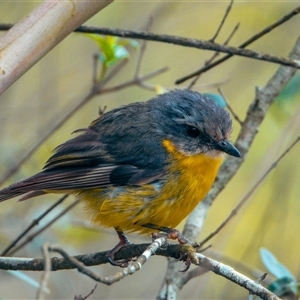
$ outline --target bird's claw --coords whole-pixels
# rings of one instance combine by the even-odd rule
[[[199,260],[197,256],[196,257],[196,252],[195,245],[189,244],[191,243],[185,243],[187,244],[183,244],[179,245],[180,249],[180,251],[182,254],[179,259],[181,261],[185,261],[185,263],[186,267],[182,270],[179,271],[181,272],[186,272],[190,267],[192,263],[197,265],[199,264]]]
[[[113,251],[110,251],[106,253],[106,256],[110,264],[114,266],[118,266],[124,268],[128,266],[130,261],[132,260],[130,259],[124,259],[116,261],[114,259],[114,253],[111,252]]]
[[[114,255],[122,248],[127,246],[131,244],[130,242],[124,233],[120,230],[115,229],[119,237],[119,243],[112,249],[106,253],[106,256],[110,264],[114,266],[119,266],[123,268],[127,267],[132,259],[124,259],[117,261],[114,260]]]

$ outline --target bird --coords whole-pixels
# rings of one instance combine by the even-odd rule
[[[240,151],[229,141],[232,130],[232,121],[229,113],[209,96],[187,89],[175,89],[143,102],[136,102],[113,109],[100,116],[87,127],[74,131],[77,135],[55,148],[53,154],[47,161],[42,171],[30,177],[14,183],[0,191],[0,202],[22,195],[22,200],[49,193],[72,194],[83,202],[85,213],[93,224],[116,229],[119,239],[118,245],[106,253],[109,261],[112,265],[123,265],[114,260],[115,253],[131,243],[125,233],[136,232],[142,234],[162,232],[172,239],[177,239],[180,244],[190,243],[176,228],[208,193],[216,177],[225,154],[235,157],[240,157]]]

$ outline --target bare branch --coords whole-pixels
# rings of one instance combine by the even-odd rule
[[[226,19],[228,16],[231,10],[233,4],[233,0],[231,0],[226,10],[225,9],[225,13],[217,30],[213,37],[209,40],[212,42],[214,42],[218,35],[226,20]]]
[[[292,67],[299,69],[300,65],[299,61],[289,59],[268,54],[258,52],[242,48],[244,47],[233,47],[222,45],[212,42],[208,41],[189,38],[175,36],[169,35],[161,35],[153,33],[148,32],[124,30],[120,29],[101,28],[97,27],[89,26],[80,26],[74,31],[85,33],[95,33],[99,34],[117,36],[125,38],[130,38],[146,40],[167,43],[193,48],[200,49],[208,50],[226,53],[230,54],[230,56],[236,55],[269,62]],[[181,83],[187,79],[186,77],[183,79],[176,80],[176,84]],[[194,76],[197,74],[193,74],[189,78]],[[212,63],[215,65],[217,63]]]
[[[232,31],[226,40],[225,39],[224,45],[227,45],[238,29],[239,27],[239,22],[233,29]],[[220,54],[220,52],[215,52],[211,57],[211,58],[206,61],[204,65],[208,65],[214,61]],[[199,73],[192,81],[188,87],[188,89],[191,89],[195,84],[200,77],[201,73]]]
[[[74,300],[85,300],[94,293],[97,287],[97,283],[92,290],[91,290],[89,294],[88,294],[84,297],[83,297],[80,295],[77,296],[77,294],[74,298]]]
[[[6,255],[22,238],[34,227],[39,224],[40,221],[57,206],[61,204],[67,197],[67,195],[65,195],[59,199],[44,212],[38,217],[32,221],[30,225],[16,238],[1,252],[0,256],[6,256]]]
[[[241,120],[238,116],[234,111],[226,98],[221,89],[222,88],[218,88],[218,91],[226,103],[226,105],[228,109],[232,115],[235,120],[242,126],[242,122]]]
[[[258,283],[254,281],[242,274],[236,271],[231,267],[209,258],[203,255],[198,253],[197,256],[200,262],[199,265],[209,270],[214,272],[216,274],[226,278],[231,281],[246,289],[253,294],[258,296],[262,299],[269,300],[279,300],[281,299],[267,289],[262,286]]]
[[[260,38],[266,34],[270,32],[290,19],[296,15],[300,13],[300,7],[297,7],[289,13],[274,23],[268,26],[261,31],[250,38],[240,45],[239,48],[244,48]],[[212,63],[203,67],[196,71],[179,79],[174,83],[179,84],[180,84],[187,80],[191,78],[207,71],[225,61],[233,56],[233,54],[229,54]]]
[[[49,246],[48,250],[60,253],[64,258],[65,263],[71,268],[77,268],[78,271],[92,278],[96,281],[101,282],[105,284],[110,285],[122,279],[127,276],[132,274],[141,269],[141,267],[149,258],[153,254],[159,255],[166,254],[177,257],[177,258],[181,256],[180,249],[180,245],[169,245],[163,249],[161,247],[165,244],[166,240],[165,238],[159,238],[149,245],[143,245],[144,251],[138,258],[137,260],[131,263],[127,268],[123,268],[122,270],[111,276],[100,276],[88,268],[89,265],[95,265],[96,258],[100,253],[93,254],[83,260],[81,256],[72,257],[59,246]],[[211,271],[218,275],[222,276],[243,287],[252,293],[259,296],[263,299],[281,300],[259,284],[230,267],[196,252],[196,255],[199,260],[199,266]],[[31,270],[35,271],[43,269],[44,259],[5,258],[0,257],[0,269],[8,269],[12,270],[21,269]],[[52,258],[52,270],[56,270],[55,266],[59,266],[61,270],[64,265],[62,259]],[[142,245],[129,246],[132,249]],[[95,261],[91,261],[91,256],[95,257]],[[124,253],[123,249],[128,247],[124,247],[119,251]],[[56,263],[60,260],[59,264]]]
[[[128,267],[124,268],[120,271],[111,276],[101,276],[96,273],[87,267],[84,264],[74,257],[70,256],[64,249],[57,245],[46,245],[48,251],[57,252],[60,254],[68,261],[80,272],[90,277],[96,281],[109,285],[119,281],[129,275],[133,274],[141,269],[143,264],[145,264],[152,255],[156,252],[158,248],[165,246],[167,241],[165,237],[161,237],[154,240],[146,249],[136,260],[131,262]]]
[[[51,260],[50,255],[48,249],[50,244],[46,243],[42,246],[42,251],[44,262],[45,267],[44,272],[41,279],[41,285],[38,291],[37,295],[37,299],[44,299],[43,294],[45,289],[46,291],[47,287],[47,284],[50,276],[51,266]]]
[[[297,61],[289,59],[268,54],[261,53],[246,49],[222,45],[208,41],[189,38],[175,36],[169,35],[162,35],[148,32],[123,30],[119,29],[101,28],[89,26],[81,26],[75,31],[86,33],[96,33],[100,34],[117,36],[129,38],[140,39],[159,42],[174,44],[192,48],[208,50],[226,53],[233,55],[241,56],[250,58],[258,60],[261,60],[292,67],[296,68],[300,68],[300,63]]]
[[[64,215],[70,210],[77,205],[80,201],[81,200],[77,200],[68,206],[61,212],[55,217],[41,228],[36,232],[28,237],[27,238],[26,240],[12,250],[7,253],[7,255],[11,255],[23,247],[30,242],[37,236],[47,229],[48,228],[55,222]]]

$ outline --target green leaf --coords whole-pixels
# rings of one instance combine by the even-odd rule
[[[267,288],[272,292],[278,296],[281,297],[288,294],[292,294],[297,295],[298,293],[298,284],[291,278],[287,277],[283,277],[281,278],[276,280],[269,284]]]
[[[223,97],[219,94],[209,93],[203,93],[203,94],[208,96],[214,100],[218,105],[222,107],[226,107],[227,106],[226,102]]]
[[[260,256],[263,263],[269,272],[275,277],[279,279],[285,277],[290,278],[296,282],[295,278],[287,268],[277,260],[277,259],[270,251],[265,248],[261,248],[260,251]]]
[[[122,60],[129,57],[129,53],[125,47],[125,46],[129,45],[134,47],[135,48],[136,48],[140,45],[136,41],[129,39],[121,39],[117,37],[111,36],[103,36],[96,34],[85,34],[89,37],[96,41],[99,47],[100,53],[99,58],[105,67],[110,67]]]
[[[131,39],[121,39],[118,41],[118,45],[126,46],[129,45],[136,49],[140,48],[139,47],[139,43],[135,40]]]
[[[299,71],[298,73],[294,75],[278,96],[276,97],[276,101],[278,102],[282,102],[282,103],[290,100],[294,100],[295,96],[297,96],[300,92],[300,76]]]

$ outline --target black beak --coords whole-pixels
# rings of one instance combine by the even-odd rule
[[[229,155],[236,157],[241,157],[239,150],[231,143],[230,142],[225,140],[215,144],[215,149],[222,151],[228,154]]]

